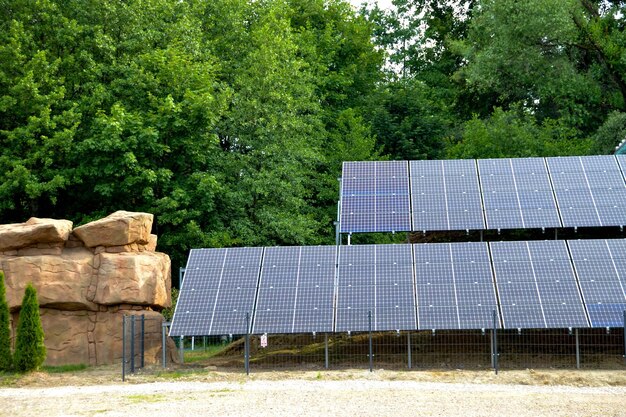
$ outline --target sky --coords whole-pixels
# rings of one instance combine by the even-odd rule
[[[361,5],[364,1],[370,4],[373,4],[378,3],[379,7],[384,8],[389,8],[391,5],[391,0],[349,0],[352,5],[358,7],[362,6]]]

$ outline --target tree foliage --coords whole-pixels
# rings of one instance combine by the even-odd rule
[[[30,283],[26,288],[22,302],[17,325],[14,361],[15,368],[21,372],[26,372],[38,369],[43,363],[46,357],[46,349],[44,343],[44,334],[41,322],[36,290]]]
[[[6,290],[4,280],[5,280],[3,272],[0,270],[0,371],[8,371],[12,369],[13,361],[11,349],[10,328],[10,313],[8,304],[6,298]]]
[[[161,249],[172,256],[174,267],[183,265],[189,248],[245,245],[332,244],[341,163],[346,160],[552,155],[607,152],[622,139],[626,98],[625,1],[558,0],[394,0],[394,9],[369,8],[357,12],[344,0],[180,0],[79,1],[75,0],[0,0],[0,166],[0,216],[4,222],[22,221],[31,216],[69,218],[77,225],[121,209],[153,212]]]

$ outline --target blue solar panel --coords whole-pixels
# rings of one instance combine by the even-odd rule
[[[516,242],[491,242],[490,245],[496,281],[502,312],[502,317],[505,328],[583,328],[589,326],[573,270],[564,241],[538,241]]]
[[[543,158],[525,158],[523,159],[488,159],[478,160],[481,186],[483,195],[484,209],[488,228],[497,229],[562,227],[546,167]]]
[[[311,247],[278,247],[266,248],[260,275],[258,295],[252,329],[252,333],[290,333],[313,332],[329,332],[333,330],[335,282],[336,247],[313,246]]]
[[[624,239],[618,240],[573,240],[568,243],[592,327],[623,327],[623,312],[626,308],[626,260],[624,251],[625,245]]]
[[[438,244],[415,244],[414,251],[419,329],[452,329],[487,328],[492,327],[492,312],[498,308],[495,294],[488,250],[486,243],[470,242],[472,243]]]
[[[369,162],[344,162],[341,193],[340,228],[341,233],[411,231],[408,165],[405,161],[371,161]]]
[[[564,157],[546,158],[550,173],[564,227],[575,227],[620,226],[626,224],[626,186],[618,164],[614,156],[589,156],[585,157]]]
[[[471,160],[445,160],[441,161],[410,161],[411,179],[411,198],[412,206],[413,230],[424,231],[449,230],[484,230],[484,220],[482,212],[482,204],[475,162]]]
[[[416,329],[415,306],[415,297],[413,289],[413,270],[411,245],[359,245],[357,246],[340,246],[337,282],[337,308],[336,331],[367,331],[370,327],[368,313],[372,314],[372,330],[380,331],[387,330],[405,330]]]
[[[191,250],[187,265],[185,278],[181,286],[179,297],[170,332],[170,336],[198,335],[243,334],[247,332],[246,323],[246,313],[252,317],[263,248],[229,248],[225,249],[207,249]]]

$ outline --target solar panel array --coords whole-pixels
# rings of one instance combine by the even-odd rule
[[[626,306],[626,240],[611,240],[445,243],[423,244],[211,249],[191,250],[170,333],[174,336],[262,333],[356,332],[369,330],[371,313],[371,329],[375,331],[474,329],[491,328],[493,311],[498,312],[498,326],[509,329],[548,328],[621,327]],[[245,326],[249,314],[249,327]]]
[[[345,162],[343,166],[343,173],[341,187],[341,232],[411,231],[409,191],[409,177],[407,163],[400,161],[376,161],[367,163],[353,162]]]
[[[397,231],[427,231],[579,227],[626,226],[626,155],[500,159],[395,161],[377,162],[344,162],[340,205],[340,233]]]

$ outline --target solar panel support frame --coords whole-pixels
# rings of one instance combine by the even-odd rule
[[[623,315],[623,328],[624,346],[624,358],[626,364],[626,310],[624,310]]]

